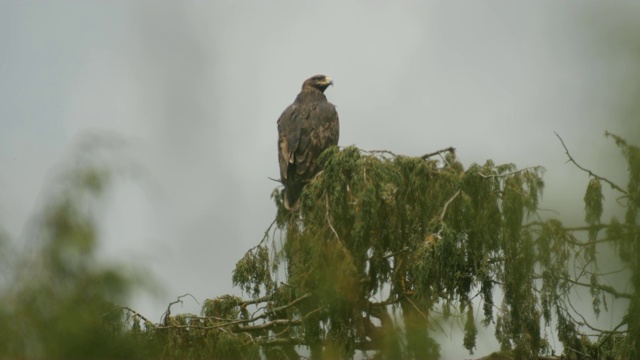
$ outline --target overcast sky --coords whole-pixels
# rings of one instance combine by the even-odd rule
[[[601,136],[605,130],[629,135],[631,120],[618,112],[631,100],[622,96],[639,83],[637,60],[618,37],[640,17],[640,5],[630,3],[473,1],[465,2],[312,2],[95,1],[20,2],[0,0],[0,226],[18,243],[25,240],[25,224],[41,203],[43,186],[88,130],[117,134],[127,139],[126,156],[144,169],[143,181],[119,181],[104,213],[103,256],[121,261],[134,261],[149,270],[164,290],[157,294],[137,297],[134,307],[157,322],[169,302],[187,292],[199,299],[240,291],[231,287],[231,273],[237,260],[259,240],[276,213],[270,195],[276,184],[267,177],[278,177],[276,119],[293,100],[305,79],[319,73],[331,76],[336,84],[325,92],[329,100],[337,106],[341,123],[340,145],[354,145],[366,149],[386,149],[400,154],[419,155],[453,145],[464,164],[492,159],[497,163],[514,162],[520,167],[541,165],[547,168],[545,206],[562,210],[562,204],[575,204],[579,210],[587,177],[570,166],[554,134],[555,130],[585,165],[604,171],[615,146]],[[467,356],[457,339],[444,356]],[[183,311],[198,312],[198,304],[186,302]]]

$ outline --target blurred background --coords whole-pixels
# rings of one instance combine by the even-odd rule
[[[316,74],[330,75],[336,84],[325,93],[337,107],[341,122],[340,144],[415,156],[452,146],[465,165],[492,159],[497,163],[513,162],[519,167],[541,165],[547,169],[543,206],[569,224],[582,222],[582,199],[588,176],[570,165],[555,132],[561,135],[577,162],[624,184],[624,170],[618,149],[602,135],[606,129],[638,144],[640,132],[637,118],[640,77],[640,4],[629,2],[428,2],[336,1],[323,3],[283,1],[262,2],[242,1],[30,2],[0,1],[0,228],[15,248],[29,248],[29,226],[51,179],[82,143],[100,138],[119,139],[116,148],[128,172],[108,194],[106,207],[101,210],[99,259],[146,270],[153,285],[134,294],[130,306],[157,322],[169,303],[187,292],[199,301],[227,293],[240,294],[231,284],[231,272],[246,250],[258,243],[277,211],[269,195],[278,184],[268,178],[278,178],[276,120],[297,94],[304,79]],[[454,329],[447,329],[442,351],[443,358],[469,357]],[[491,333],[479,334],[477,354],[486,354],[499,348]],[[198,313],[200,306],[188,297],[177,311]]]

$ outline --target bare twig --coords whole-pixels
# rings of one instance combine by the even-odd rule
[[[194,299],[195,302],[199,304],[199,303],[196,298],[192,295],[188,293],[177,297],[177,300],[169,303],[167,309],[161,318],[161,322],[166,324],[168,318],[171,314],[170,307],[178,303],[182,303],[182,298],[189,296]]]
[[[278,221],[275,218],[264,233],[262,240],[259,243],[259,244],[251,248],[247,251],[247,253],[250,252],[259,247],[269,238],[269,233],[274,224]]]
[[[427,159],[433,156],[438,155],[445,152],[449,152],[453,154],[455,154],[455,148],[453,147],[450,147],[443,149],[430,153],[425,154],[419,157],[426,160]]]
[[[614,189],[619,191],[625,195],[630,196],[630,194],[622,188],[613,182],[608,179],[603,177],[596,174],[590,170],[585,168],[578,164],[575,160],[571,155],[563,140],[558,133],[555,133],[562,145],[569,159],[568,161],[573,163],[577,167],[581,170],[588,173],[591,176],[607,183]]]

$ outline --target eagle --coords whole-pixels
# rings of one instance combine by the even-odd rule
[[[300,196],[304,185],[308,182],[321,170],[317,162],[318,157],[323,151],[332,146],[337,145],[339,136],[339,119],[335,106],[326,100],[324,92],[329,85],[333,85],[332,79],[324,75],[315,75],[304,81],[300,92],[293,103],[286,108],[277,121],[278,129],[278,153],[281,182],[284,186],[284,203],[286,208],[290,210],[297,208]]]

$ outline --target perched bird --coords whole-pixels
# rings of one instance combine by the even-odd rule
[[[296,208],[304,185],[312,179],[320,170],[317,161],[320,154],[329,147],[337,145],[339,136],[339,121],[337,112],[334,105],[327,101],[324,92],[329,85],[333,85],[332,79],[324,75],[316,75],[304,81],[300,92],[293,103],[286,108],[278,120],[278,152],[281,181],[284,186],[284,202],[287,209],[291,210]]]

